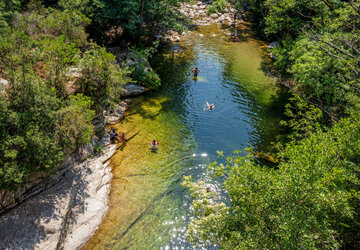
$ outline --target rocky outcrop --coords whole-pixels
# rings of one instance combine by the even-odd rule
[[[241,14],[229,4],[227,8],[224,9],[222,13],[214,13],[209,16],[208,13],[208,7],[214,1],[198,1],[196,4],[192,5],[188,3],[181,3],[179,10],[180,13],[188,17],[192,21],[193,25],[205,26],[210,25],[216,23],[220,24],[235,25],[240,24],[245,14],[243,13]],[[187,37],[191,32],[184,32],[180,34],[173,31],[169,31],[166,38],[172,42],[179,42]]]
[[[8,88],[9,84],[7,80],[0,78],[0,92],[1,92]]]
[[[281,45],[280,44],[278,41],[273,41],[275,42],[271,42],[268,46],[268,49],[272,50],[273,49]],[[274,60],[278,59],[277,58],[271,51],[269,54],[269,57]]]
[[[224,9],[222,13],[214,13],[208,16],[208,8],[212,1],[199,1],[194,5],[187,3],[182,3],[179,10],[182,14],[188,17],[196,25],[203,25],[201,26],[209,25],[215,23],[232,25],[230,24],[237,24],[241,23],[241,16],[236,9],[235,10],[230,3],[227,8]],[[237,17],[234,19],[235,15]]]
[[[62,171],[52,178],[58,180],[53,186],[35,197],[28,200],[16,208],[0,217],[0,249],[75,249],[87,241],[96,230],[100,224],[107,210],[108,206],[107,198],[110,190],[110,181],[112,177],[111,171],[107,159],[112,156],[116,149],[116,145],[109,145],[102,156],[91,159],[79,164],[75,164],[73,159],[69,158],[67,167]]]
[[[118,122],[123,118],[128,107],[128,100],[127,102],[126,100],[121,102],[117,105],[110,111],[108,116],[104,117],[106,118],[106,123],[112,125]]]
[[[140,95],[148,91],[149,91],[149,89],[142,86],[137,85],[129,83],[128,84],[124,84],[122,87],[121,96],[123,98],[131,97],[135,96]]]

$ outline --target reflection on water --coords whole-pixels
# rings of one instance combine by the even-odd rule
[[[249,37],[245,38],[239,43],[232,43],[222,33],[219,26],[202,27],[188,39],[177,47],[175,59],[171,61],[171,52],[167,51],[156,62],[157,70],[162,77],[163,86],[160,91],[150,93],[134,100],[126,118],[117,127],[120,133],[125,132],[128,138],[132,138],[112,159],[113,172],[114,176],[110,201],[111,207],[98,232],[84,248],[93,249],[113,248],[118,249],[167,249],[192,247],[185,239],[186,228],[191,215],[191,200],[187,192],[179,188],[183,175],[191,175],[196,179],[204,180],[207,186],[217,192],[217,197],[226,199],[220,188],[220,184],[210,178],[206,166],[217,158],[216,150],[222,150],[226,156],[237,149],[252,147],[257,151],[264,151],[277,132],[280,113],[277,109],[278,98],[275,80],[265,75],[263,70],[264,56],[259,42]],[[160,141],[159,150],[153,152],[149,148],[149,142],[154,139]],[[191,70],[197,66],[201,71],[197,80],[192,79]],[[214,110],[203,110],[206,102],[215,104]]]

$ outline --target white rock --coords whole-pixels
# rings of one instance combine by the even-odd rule
[[[218,14],[214,13],[209,16],[213,19],[214,19],[218,18]]]
[[[200,14],[200,16],[205,14],[206,12],[204,10],[200,10],[198,13],[199,16]]]
[[[0,78],[0,86],[1,84],[3,88],[6,89],[7,88],[9,84],[7,80]]]

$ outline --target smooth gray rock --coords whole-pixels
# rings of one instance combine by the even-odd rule
[[[125,115],[125,113],[128,107],[127,103],[124,101],[121,102],[115,106],[113,110],[111,110],[110,115],[106,117],[107,124],[113,125],[120,121]]]
[[[0,78],[0,91],[7,89],[9,85],[8,81],[4,79]]]
[[[121,97],[124,98],[139,95],[144,93],[148,91],[149,89],[142,86],[137,85],[133,84],[129,83],[131,84],[125,84],[122,86]]]
[[[105,162],[116,150],[116,145],[110,145],[105,150],[103,155],[80,164],[75,163],[70,161],[69,171],[63,173],[61,179],[56,185],[34,197],[26,201],[14,209],[0,217],[0,249],[57,249],[60,245],[67,249],[75,249],[81,246],[89,239],[99,226],[108,208],[108,195],[110,190],[111,170]]]
[[[271,42],[268,46],[269,49],[272,49],[278,46],[280,46],[280,43],[277,41],[273,41],[275,42]]]

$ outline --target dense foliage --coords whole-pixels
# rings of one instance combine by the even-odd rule
[[[79,0],[75,1],[60,0],[57,5],[66,10],[78,9],[88,17],[92,19],[92,23],[88,26],[88,30],[91,36],[99,42],[104,43],[109,42],[109,35],[114,43],[118,38],[123,38],[138,43],[143,43],[147,41],[150,45],[154,39],[155,35],[162,35],[170,30],[183,31],[185,28],[186,19],[177,9],[180,0],[165,0],[161,1],[153,0],[113,0],[109,1],[101,0]]]
[[[228,3],[226,0],[215,0],[208,8],[208,14],[211,15],[212,13],[221,12],[227,7]]]
[[[312,1],[283,0],[245,1],[238,2],[247,2],[263,21],[259,21],[262,25],[264,33],[271,39],[278,39],[281,44],[273,53],[277,58],[275,65],[285,74],[292,78],[296,85],[296,92],[320,106],[323,110],[334,116],[341,116],[359,109],[360,45],[360,0],[341,1],[337,0],[333,1],[320,0]]]
[[[82,145],[89,142],[94,133],[92,122],[95,116],[95,112],[110,107],[120,99],[121,84],[128,82],[128,72],[126,68],[121,68],[116,63],[114,56],[106,52],[105,49],[87,41],[85,27],[90,21],[86,16],[75,10],[62,11],[37,5],[34,9],[21,14],[17,13],[13,19],[8,21],[1,30],[0,41],[0,76],[8,80],[8,85],[5,89],[1,85],[0,100],[0,188],[15,189],[20,184],[24,183],[32,173],[43,172],[54,172],[66,155]]]

